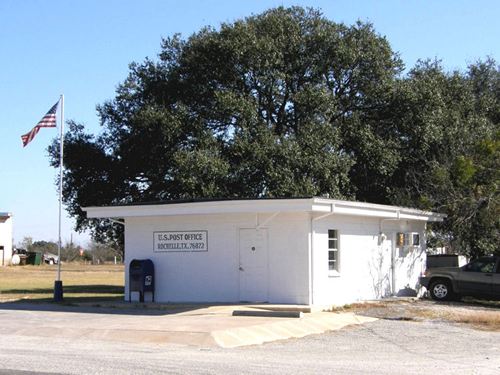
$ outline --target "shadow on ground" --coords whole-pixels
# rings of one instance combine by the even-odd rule
[[[124,286],[102,285],[97,285],[94,284],[90,285],[74,285],[64,286],[64,293],[81,294],[89,294],[93,293],[98,294],[124,294]],[[2,291],[2,294],[6,295],[11,294],[49,294],[53,293],[53,288],[30,288],[29,290],[25,289],[10,289]]]
[[[147,316],[161,316],[199,310],[214,305],[188,304],[154,304],[132,303],[123,301],[123,297],[115,299],[111,299],[103,297],[81,298],[65,298],[63,302],[54,302],[50,299],[28,300],[23,300],[11,302],[4,302],[0,303],[0,310],[44,311],[63,312],[105,314]]]
[[[17,289],[4,290],[0,294],[5,299],[3,303],[0,298],[0,310],[49,311],[79,312],[103,314],[142,315],[146,316],[159,315],[166,315],[193,311],[214,306],[226,306],[232,304],[222,303],[211,304],[203,303],[150,303],[128,302],[124,301],[124,290],[123,286],[99,285],[93,285],[74,285],[64,286],[64,300],[60,302],[53,302],[53,288]]]

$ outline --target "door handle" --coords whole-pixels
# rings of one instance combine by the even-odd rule
[[[492,277],[494,275],[492,274],[485,274],[484,276]]]
[[[244,271],[244,268],[241,266],[239,266],[239,269],[240,271]]]

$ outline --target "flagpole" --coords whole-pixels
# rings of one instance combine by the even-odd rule
[[[60,114],[60,142],[59,175],[59,215],[58,238],[58,254],[57,271],[57,275],[56,280],[54,286],[54,301],[59,302],[63,300],[63,287],[61,279],[61,254],[62,242],[61,237],[62,215],[63,182],[63,167],[64,123],[64,95],[60,95],[60,103],[61,107]]]

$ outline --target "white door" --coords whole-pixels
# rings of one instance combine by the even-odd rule
[[[247,302],[266,302],[268,299],[268,260],[267,233],[267,229],[240,229],[239,235],[240,255],[240,300]]]

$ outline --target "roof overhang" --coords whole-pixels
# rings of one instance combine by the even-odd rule
[[[329,213],[333,214],[372,217],[384,219],[392,219],[429,221],[440,222],[447,216],[442,214],[409,208],[360,202],[338,200],[323,198],[298,198],[296,199],[265,199],[231,200],[220,200],[185,202],[179,202],[114,206],[90,207],[81,208],[87,213],[87,218],[117,218],[163,216],[220,214],[245,213],[305,212],[324,214]]]
[[[13,214],[6,212],[0,212],[0,223],[2,223],[6,221],[13,216],[11,215]]]

